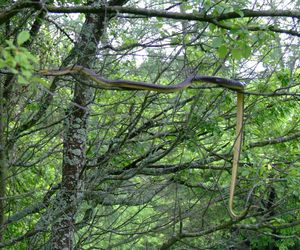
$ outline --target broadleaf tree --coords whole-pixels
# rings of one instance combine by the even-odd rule
[[[299,172],[299,98],[300,94],[299,45],[300,32],[299,27],[300,10],[298,1],[252,1],[248,0],[230,1],[196,0],[192,1],[68,0],[59,1],[47,0],[2,0],[0,19],[0,248],[7,249],[300,249]],[[245,216],[235,219],[230,217],[228,205],[233,145],[236,139],[235,130],[236,96],[234,91],[205,83],[194,83],[187,89],[170,94],[141,91],[107,90],[80,73],[48,77],[39,73],[49,69],[63,69],[76,65],[88,68],[106,78],[149,82],[167,85],[176,84],[193,74],[217,76],[246,82],[243,148],[241,156],[234,205],[237,213],[249,208]]]

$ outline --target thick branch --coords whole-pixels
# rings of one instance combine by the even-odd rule
[[[139,8],[128,7],[114,6],[102,6],[98,7],[92,6],[83,6],[65,7],[61,7],[47,6],[47,10],[52,13],[105,13],[103,12],[112,13],[122,13],[131,14],[149,17],[159,17],[176,19],[181,20],[200,21],[219,20],[217,21],[228,19],[241,18],[241,13],[232,12],[224,14],[220,14],[208,15],[205,13],[186,13],[170,12],[163,10],[155,10]],[[300,18],[300,11],[284,10],[268,10],[262,11],[246,10],[242,10],[243,17],[283,17]]]
[[[300,220],[297,220],[289,223],[285,223],[276,225],[273,225],[269,223],[263,223],[265,222],[254,224],[239,224],[233,227],[239,229],[256,230],[264,228],[273,229],[284,229],[297,226],[300,224]]]
[[[255,142],[250,144],[249,147],[249,148],[260,147],[264,147],[262,146],[277,144],[286,142],[297,139],[300,137],[300,132],[297,132],[291,135],[285,136],[284,136],[276,138],[272,138],[264,141]]]
[[[0,12],[0,25],[6,22],[11,18],[21,11],[23,9],[27,8],[31,8],[40,9],[41,7],[39,2],[31,1],[18,1],[18,2],[14,4]]]
[[[258,11],[245,9],[238,12],[231,12],[222,14],[218,14],[208,15],[205,13],[186,13],[170,12],[163,10],[155,10],[139,8],[130,7],[114,6],[69,6],[65,7],[59,6],[60,7],[54,6],[44,5],[43,8],[47,9],[48,12],[53,13],[101,13],[120,14],[118,13],[138,15],[149,17],[158,17],[175,19],[179,20],[202,21],[206,21],[210,22],[214,20],[220,21],[223,20],[248,17],[281,17],[300,18],[300,11],[296,10],[262,10]],[[41,8],[40,4],[30,1],[26,1],[24,2],[18,2],[6,10],[2,11],[0,14],[0,24],[1,24],[22,9],[31,7],[32,8]]]

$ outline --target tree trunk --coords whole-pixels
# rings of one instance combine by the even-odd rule
[[[67,113],[67,117],[65,125],[64,146],[64,155],[62,169],[62,178],[61,191],[57,198],[58,204],[55,204],[61,215],[52,228],[52,247],[55,249],[73,249],[74,242],[75,222],[75,217],[80,191],[82,187],[79,179],[79,175],[86,161],[86,156],[85,152],[86,148],[87,128],[87,124],[89,111],[89,104],[92,99],[92,89],[77,82],[75,85],[74,93],[72,102]],[[75,46],[75,52],[78,57],[77,64],[87,67],[91,67],[96,57],[97,46],[106,26],[106,21],[115,15],[106,16],[93,14],[87,14],[85,23],[82,28],[80,39]],[[128,1],[122,0],[109,1],[109,5],[122,5]]]

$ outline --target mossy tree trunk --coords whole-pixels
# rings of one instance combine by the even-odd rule
[[[92,100],[93,92],[91,88],[80,83],[76,82],[74,86],[74,94],[66,116],[64,142],[64,153],[62,169],[62,175],[61,192],[59,193],[56,206],[58,210],[59,217],[52,227],[52,247],[55,249],[73,249],[75,228],[75,216],[77,209],[77,205],[80,200],[80,194],[83,188],[81,184],[79,175],[86,161],[86,149],[87,127],[89,112],[89,104]],[[110,14],[108,17],[102,14],[87,14],[86,19],[81,31],[80,38],[75,47],[75,52],[78,59],[76,64],[91,68],[96,56],[97,50],[97,46],[104,32],[108,20],[115,15]],[[127,1],[122,0],[114,0],[107,3],[110,5],[124,5]],[[100,1],[93,1],[98,3]]]

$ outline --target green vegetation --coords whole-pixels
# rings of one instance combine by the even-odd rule
[[[225,1],[205,0],[183,1],[74,0],[16,1],[2,0],[0,7],[0,249],[264,249],[300,249],[300,115],[300,62],[299,29],[300,7],[298,1]],[[234,91],[204,83],[198,83],[178,93],[166,94],[142,91],[107,90],[93,87],[93,82],[79,74],[46,77],[38,73],[42,70],[64,68],[73,65],[80,65],[89,68],[108,79],[122,79],[174,85],[192,74],[217,76],[246,82],[243,145],[234,202],[235,209],[241,212],[249,205],[249,211],[243,218],[231,219],[228,210],[229,191],[236,118],[236,95]]]

